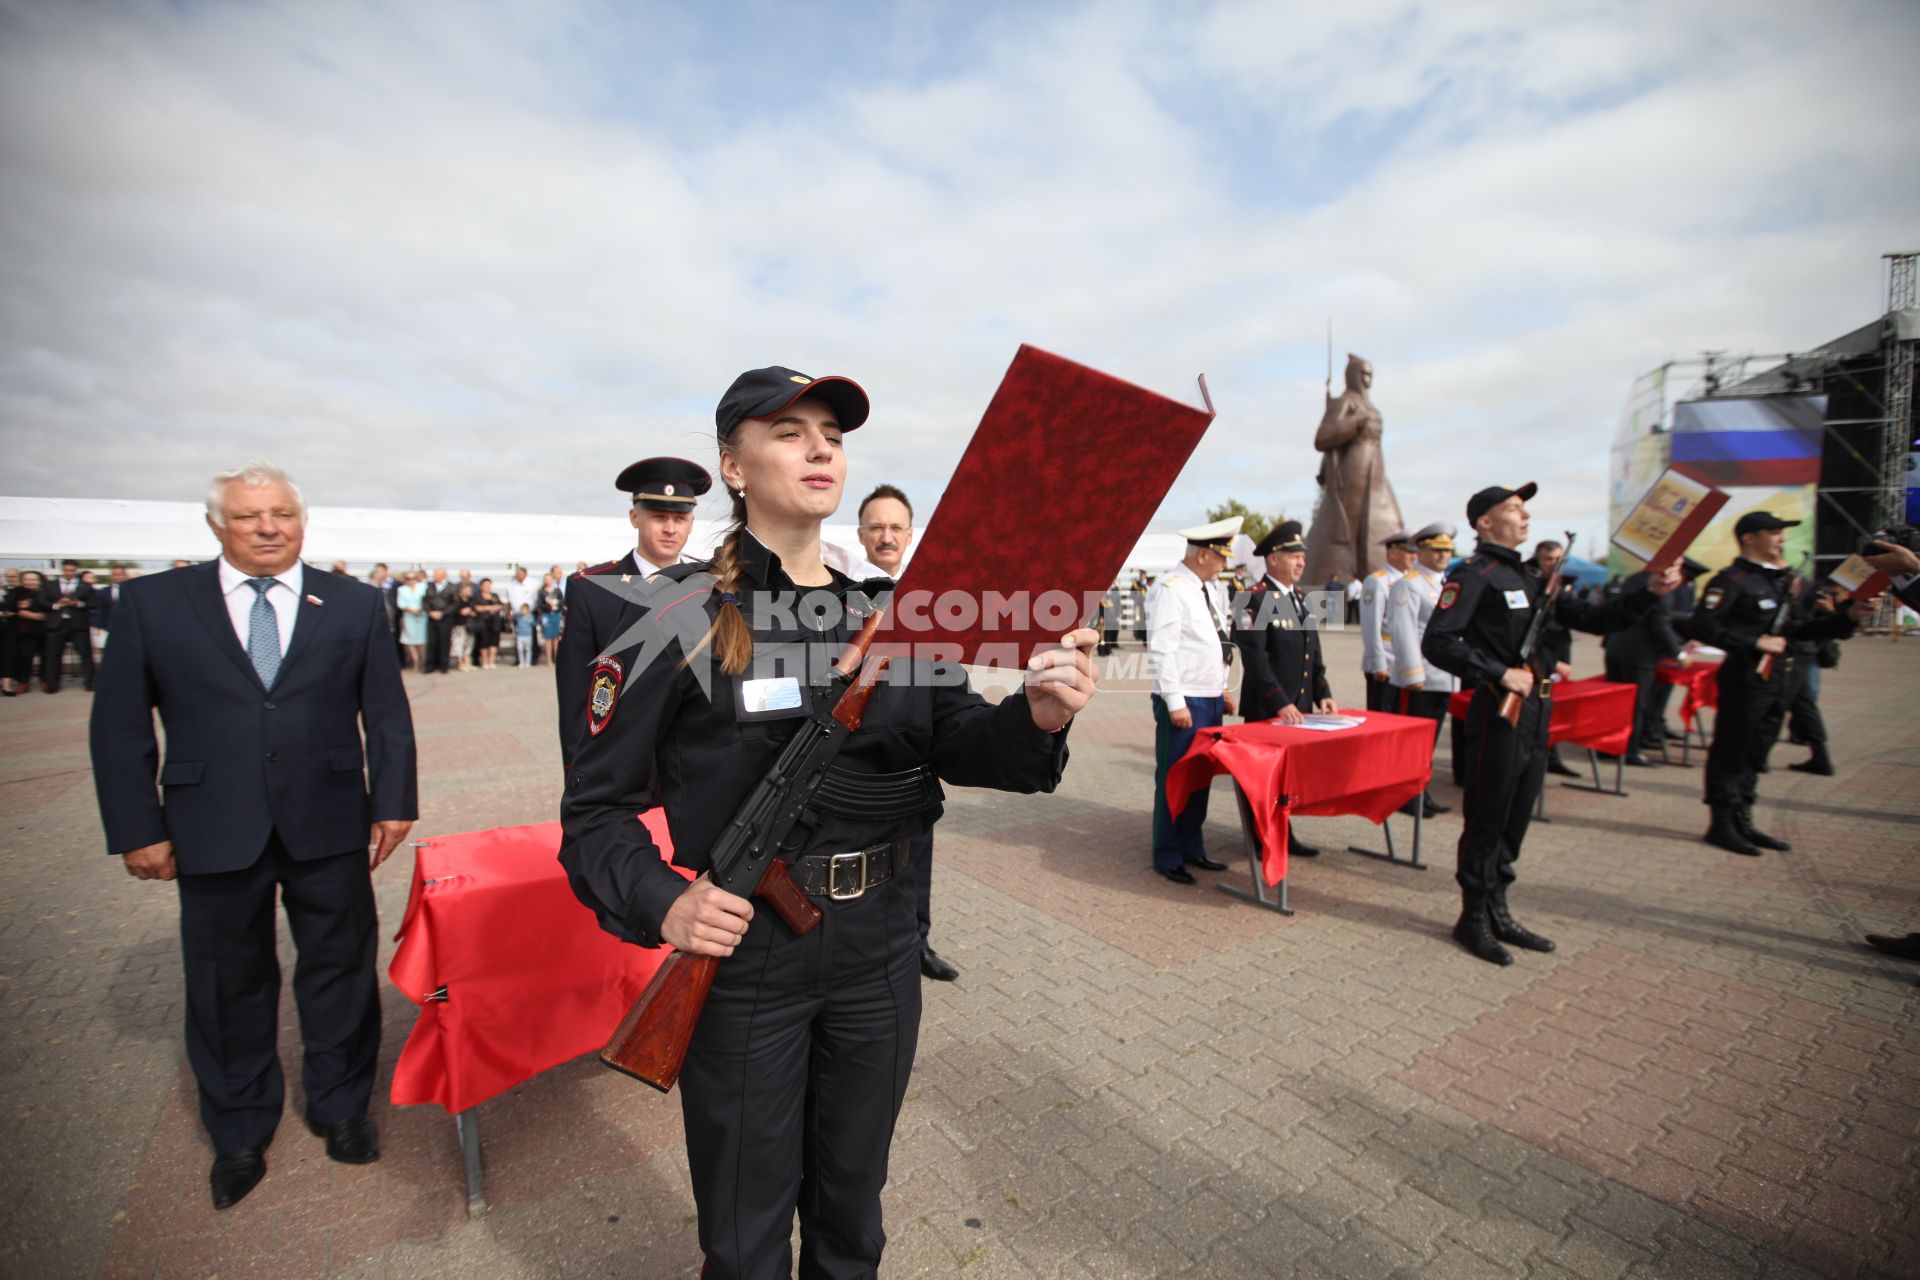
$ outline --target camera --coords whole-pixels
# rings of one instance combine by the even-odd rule
[[[1863,555],[1881,554],[1881,549],[1874,544],[1879,543],[1902,547],[1920,556],[1920,530],[1912,526],[1897,526],[1890,529],[1878,532],[1861,542],[1859,552]]]

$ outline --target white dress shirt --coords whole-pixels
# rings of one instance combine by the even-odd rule
[[[247,650],[251,628],[251,613],[258,593],[248,584],[249,575],[236,568],[223,555],[218,562],[219,579],[230,619],[243,650]],[[294,630],[303,584],[303,565],[297,560],[290,569],[274,577],[275,585],[267,590],[266,598],[275,611],[282,657],[286,653]]]
[[[1151,586],[1146,597],[1147,645],[1153,692],[1161,696],[1170,711],[1184,710],[1187,697],[1221,697],[1225,690],[1230,668],[1222,659],[1222,629],[1227,623],[1227,602],[1224,587],[1217,581],[1205,584],[1182,562],[1161,575]]]
[[[509,605],[511,613],[516,616],[523,605],[531,608],[537,604],[540,593],[540,583],[529,576],[524,579],[509,579],[499,593]]]

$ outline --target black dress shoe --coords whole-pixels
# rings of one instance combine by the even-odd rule
[[[920,959],[920,968],[924,977],[935,981],[950,982],[956,979],[959,973],[957,968],[943,959],[929,946],[923,946]]]
[[[1170,869],[1155,868],[1158,874],[1169,880],[1179,884],[1190,885],[1197,884],[1196,878],[1182,866]]]
[[[1637,749],[1630,752],[1624,757],[1625,765],[1636,767],[1652,767],[1652,762]]]
[[[1877,950],[1908,959],[1920,960],[1920,933],[1910,933],[1903,935],[1870,934],[1864,936],[1866,943]]]
[[[1664,728],[1663,731],[1666,741],[1682,743],[1688,741],[1688,735],[1684,733],[1674,731],[1670,728]]]
[[[217,1210],[224,1210],[239,1202],[261,1181],[266,1171],[263,1147],[251,1147],[217,1157],[212,1164],[209,1177],[213,1207]]]
[[[362,1114],[328,1125],[319,1123],[308,1117],[307,1126],[314,1135],[326,1138],[326,1154],[334,1161],[357,1165],[371,1164],[379,1159],[377,1134],[374,1124],[368,1116]]]
[[[1451,806],[1441,804],[1433,800],[1430,795],[1424,795],[1423,799],[1424,807],[1423,818],[1430,818],[1451,812]]]
[[[1223,871],[1229,868],[1227,863],[1204,856],[1199,858],[1189,860],[1185,865],[1207,871]]]
[[[1557,753],[1550,753],[1547,760],[1547,769],[1549,773],[1570,777],[1581,777],[1579,773],[1564,762]]]
[[[1289,857],[1310,858],[1319,856],[1320,850],[1316,847],[1310,845],[1289,833]]]

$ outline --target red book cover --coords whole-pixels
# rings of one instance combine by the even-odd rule
[[[875,654],[910,645],[912,657],[1013,668],[1075,627],[1086,624],[1214,417],[1212,408],[1194,408],[1029,345],[1021,345],[943,495],[896,591]]]
[[[1612,544],[1645,561],[1648,572],[1656,576],[1681,557],[1729,499],[1727,494],[1670,467],[1658,478],[1612,536]]]

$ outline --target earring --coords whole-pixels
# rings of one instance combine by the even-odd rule
[[[736,492],[736,496],[737,496],[743,499],[746,495],[747,491],[743,484]]]

